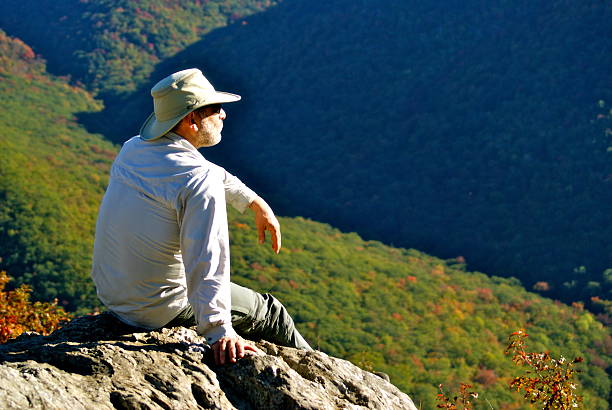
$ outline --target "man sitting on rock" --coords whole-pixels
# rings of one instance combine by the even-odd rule
[[[305,349],[312,349],[295,328],[293,321],[282,304],[270,294],[263,295],[230,282],[230,261],[226,201],[242,213],[248,207],[253,210],[260,243],[265,240],[265,230],[270,232],[273,250],[278,253],[281,247],[280,226],[273,212],[266,202],[224,169],[206,160],[197,149],[219,143],[226,114],[220,104],[238,101],[240,96],[215,90],[199,69],[188,69],[173,74],[163,79],[151,89],[155,110],[144,123],[139,135],[125,142],[112,166],[109,185],[102,201],[97,221],[92,274],[99,298],[112,313],[129,325],[150,329],[182,325],[187,326],[197,325],[198,333],[204,336],[212,348],[216,363],[234,362],[257,347],[238,336],[237,332],[250,339],[265,339],[277,344]]]

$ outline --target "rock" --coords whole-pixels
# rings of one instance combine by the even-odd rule
[[[388,382],[345,361],[317,351],[306,351],[278,346],[265,342],[256,343],[265,355],[245,357],[234,364],[215,366],[209,354],[210,349],[194,330],[180,327],[155,331],[141,331],[123,324],[109,314],[79,317],[49,336],[27,334],[0,346],[0,409],[42,408],[47,409],[306,409],[416,409],[410,398]]]

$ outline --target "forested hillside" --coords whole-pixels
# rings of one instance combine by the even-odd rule
[[[178,67],[201,66],[223,87],[244,93],[244,105],[229,108],[228,128],[239,137],[227,140],[213,155],[238,173],[250,175],[260,190],[274,199],[284,213],[305,215],[392,244],[414,247],[442,257],[464,256],[470,267],[501,275],[517,275],[528,288],[538,284],[545,295],[567,301],[582,300],[592,307],[591,297],[610,299],[612,256],[612,84],[610,80],[612,3],[555,1],[543,3],[526,1],[402,2],[383,1],[360,3],[336,0],[319,7],[311,2],[288,2],[235,26],[212,34],[159,67],[157,77]]]
[[[488,115],[473,109],[479,116],[498,116],[508,133],[492,126],[473,133],[450,133],[451,120],[477,106],[482,76],[474,74],[472,88],[462,88],[458,78],[475,67],[444,77],[435,61],[417,70],[419,82],[439,76],[440,86],[432,94],[410,82],[388,87],[387,67],[394,67],[374,45],[392,41],[407,57],[396,60],[398,66],[430,50],[400,48],[405,40],[388,35],[389,21],[419,21],[415,16],[427,16],[413,33],[426,29],[436,15],[441,27],[450,30],[451,11],[399,8],[391,18],[382,2],[360,14],[357,5],[332,1],[315,15],[297,0],[292,10],[284,3],[257,17],[213,33],[156,69],[155,78],[176,66],[201,65],[220,88],[243,93],[246,103],[230,108],[222,146],[204,152],[265,193],[275,209],[279,203],[308,215],[326,207],[340,209],[336,222],[350,227],[345,217],[354,214],[360,223],[386,224],[395,215],[389,205],[403,206],[401,218],[395,216],[394,236],[414,227],[420,235],[439,233],[442,239],[421,237],[426,248],[453,244],[462,231],[469,245],[487,241],[502,250],[506,249],[479,230],[496,223],[494,233],[534,232],[530,246],[558,255],[566,249],[580,249],[581,234],[590,237],[594,258],[599,245],[605,249],[609,214],[606,183],[590,185],[608,165],[598,149],[604,140],[608,102],[590,104],[590,96],[570,87],[574,97],[555,109],[570,116],[537,136],[530,133],[540,117],[538,94],[529,88],[531,105],[521,108],[515,99],[502,100]],[[250,215],[230,213],[233,275],[236,282],[278,295],[293,313],[301,331],[316,347],[374,370],[388,372],[393,383],[411,395],[422,408],[434,408],[438,383],[455,390],[459,382],[470,382],[480,394],[479,408],[526,408],[520,396],[509,391],[506,384],[519,372],[503,352],[508,333],[526,326],[531,349],[586,358],[580,378],[587,409],[606,409],[610,391],[609,376],[612,342],[607,330],[578,304],[570,307],[525,291],[518,281],[467,271],[461,249],[444,261],[412,249],[394,248],[302,218],[281,218],[284,248],[279,256],[257,243]],[[36,299],[58,298],[69,309],[91,310],[98,305],[89,274],[95,215],[117,147],[85,129],[77,120],[102,109],[101,102],[67,79],[47,74],[44,61],[27,44],[0,31],[0,269],[34,287]],[[478,189],[477,176],[492,178],[468,206],[451,190],[453,181]],[[542,182],[558,171],[553,160],[533,150],[534,140],[543,136],[538,149],[567,159],[563,168],[576,179],[551,179],[553,187]],[[539,224],[555,222],[555,212],[571,212],[575,225],[550,225],[550,232],[567,228],[567,235],[539,236]],[[338,53],[356,59],[371,55],[370,61],[355,72],[340,74]],[[377,16],[359,43],[346,45],[349,24],[356,30],[367,25],[362,15]],[[562,203],[551,209],[548,195],[565,182],[572,182],[572,192],[554,197]],[[139,99],[121,107],[140,124]],[[122,134],[120,118],[109,117],[109,108],[100,116]],[[258,36],[269,54],[256,62],[255,40]],[[490,175],[478,168],[479,161],[508,171]],[[494,199],[507,212],[506,219],[485,207]],[[460,231],[443,217],[447,213],[467,225]],[[472,34],[467,13],[465,35],[484,42],[488,36]],[[535,277],[546,277],[550,265],[531,269]],[[588,23],[597,32],[598,10],[598,2]],[[443,29],[437,51],[450,47]],[[542,183],[539,190],[529,184],[519,190],[515,181]],[[540,209],[539,220],[526,219],[529,210]],[[362,201],[376,206],[370,213],[358,207]],[[606,89],[602,84],[582,84],[585,89]],[[292,35],[294,29],[306,33],[301,42]],[[461,142],[468,142],[474,156],[467,155]],[[392,169],[396,177],[383,179],[385,169]],[[398,151],[399,140],[406,142],[409,151]],[[493,259],[520,255],[491,253]],[[271,21],[281,31],[268,34]],[[544,82],[545,73],[536,70],[535,78]],[[502,68],[504,52],[494,54]],[[272,41],[284,37],[286,49]],[[517,198],[503,197],[507,187]],[[483,158],[483,147],[496,154]],[[439,107],[442,96],[453,103]],[[512,273],[510,261],[500,272]],[[534,86],[546,95],[550,87]],[[385,235],[386,242],[397,241],[393,235]],[[574,122],[587,112],[586,122]],[[516,133],[523,122],[525,135]],[[268,63],[279,71],[265,71]],[[505,91],[503,81],[494,92]],[[324,49],[312,49],[326,40]],[[361,78],[362,89],[352,82]],[[545,59],[532,62],[537,68]],[[350,122],[353,132],[344,131]]]
[[[305,336],[315,346],[333,355],[348,358],[357,364],[388,373],[392,381],[425,409],[434,409],[438,383],[454,389],[467,379],[480,393],[479,408],[488,409],[487,399],[495,409],[516,408],[508,404],[521,402],[506,389],[511,375],[521,373],[503,353],[509,334],[524,325],[530,334],[530,347],[537,351],[549,350],[567,357],[586,356],[588,363],[581,378],[598,397],[608,398],[609,382],[605,369],[610,365],[610,338],[606,329],[579,306],[572,308],[525,291],[516,279],[492,278],[477,272],[465,272],[462,264],[455,260],[444,261],[413,250],[391,248],[375,241],[363,241],[357,234],[344,234],[328,226],[299,218],[282,218],[284,251],[278,256],[256,243],[251,217],[232,214],[231,240],[232,248],[233,280],[261,291],[270,291],[287,304]],[[607,401],[589,399],[584,408],[607,408]]]
[[[275,4],[275,0],[199,0],[180,2],[173,0],[62,0],[38,0],[34,2],[7,0],[0,3],[0,26],[6,29],[44,53],[52,73],[67,74],[108,98],[129,92],[147,80],[155,64],[179,51],[198,40],[202,35],[252,13],[262,10]]]
[[[74,115],[78,112],[96,110],[102,107],[86,91],[68,85],[64,79],[50,77],[45,71],[44,61],[35,55],[30,47],[19,40],[10,38],[0,30],[0,205],[0,269],[16,277],[18,283],[30,283],[37,299],[48,300],[58,297],[62,305],[72,310],[79,307],[92,307],[97,303],[89,275],[95,218],[100,198],[106,185],[109,166],[116,153],[116,148],[100,136],[91,135],[76,123]]]
[[[270,2],[203,1],[186,4],[169,1],[99,1],[41,2],[41,12],[25,20],[13,11],[29,7],[14,0],[6,0],[0,8],[0,24],[29,40],[50,59],[56,72],[73,75],[93,90],[102,90],[108,109],[97,115],[80,115],[81,119],[117,143],[135,134],[151,108],[148,91],[153,82],[174,70],[198,65],[219,88],[242,93],[245,101],[230,108],[226,128],[232,136],[208,155],[245,177],[284,214],[308,216],[386,243],[417,248],[444,257],[464,256],[472,268],[503,275],[518,275],[526,286],[567,302],[582,300],[595,312],[605,312],[612,281],[612,217],[612,119],[610,2],[556,0],[543,3],[526,1],[405,2],[332,0],[327,2],[285,1],[272,8]],[[161,61],[204,35],[202,40],[171,58]],[[239,17],[267,9],[243,20]]]

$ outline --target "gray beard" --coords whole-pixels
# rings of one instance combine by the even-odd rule
[[[202,147],[208,147],[213,146],[217,144],[221,141],[221,129],[217,129],[212,122],[202,122],[202,126],[198,132],[198,144]]]

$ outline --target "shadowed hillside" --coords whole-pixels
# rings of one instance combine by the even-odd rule
[[[44,16],[52,16],[54,36],[40,36],[40,25],[5,15],[0,22],[29,37],[65,73],[72,73],[93,89],[102,89],[107,108],[102,114],[83,114],[78,118],[117,143],[134,135],[151,108],[148,90],[155,81],[173,71],[192,66],[201,67],[217,87],[242,93],[245,101],[230,107],[225,143],[206,154],[242,176],[273,202],[283,214],[309,216],[387,243],[418,248],[443,257],[464,256],[472,268],[504,275],[518,275],[525,285],[566,301],[582,300],[597,313],[605,310],[599,300],[610,299],[612,250],[611,125],[612,88],[609,78],[612,5],[607,2],[557,0],[543,4],[525,1],[411,2],[334,0],[326,3],[290,0],[241,21],[240,17],[272,5],[256,2],[206,2],[198,12],[210,19],[201,27],[180,17],[191,12],[166,1],[150,1],[140,8],[130,1],[80,2],[64,20],[65,4],[45,8]],[[205,33],[204,39],[169,59],[163,60]],[[123,70],[144,63],[132,77],[121,77]],[[73,40],[61,42],[61,59],[52,42],[65,37]],[[73,67],[63,57],[71,51],[79,63]],[[147,23],[155,16],[162,17],[161,28]],[[122,55],[135,47],[139,51],[133,58]],[[72,29],[88,34],[82,38],[72,34]],[[210,32],[229,21],[235,24]],[[90,38],[101,44],[92,49]],[[125,94],[143,84],[133,95]]]
[[[287,304],[304,336],[323,351],[350,360],[364,368],[388,372],[393,383],[419,400],[424,408],[433,408],[439,382],[453,390],[459,382],[470,382],[497,408],[519,406],[523,399],[508,390],[507,383],[517,371],[503,352],[508,333],[525,326],[531,335],[530,346],[535,350],[586,358],[586,364],[580,378],[587,408],[605,409],[609,392],[610,338],[603,326],[578,305],[570,308],[525,291],[517,281],[466,271],[461,259],[441,260],[414,250],[392,248],[375,241],[365,241],[355,234],[344,234],[330,226],[298,218],[282,218],[284,250],[277,256],[267,246],[257,246],[252,216],[230,213],[233,280],[263,292],[271,291]],[[89,134],[74,120],[75,111],[94,111],[100,107],[84,90],[67,85],[66,80],[46,74],[43,60],[35,56],[27,45],[0,32],[0,82],[3,111],[0,117],[0,142],[3,154],[0,158],[0,269],[33,286],[36,300],[56,297],[69,308],[91,309],[97,305],[89,270],[95,216],[115,147],[96,135]]]
[[[556,1],[542,4],[525,1],[517,3],[479,1],[440,3],[352,2],[337,0],[324,4],[292,0],[230,27],[214,31],[196,44],[156,67],[150,84],[128,99],[112,105],[95,123],[103,127],[105,115],[123,119],[124,129],[114,127],[105,133],[118,142],[136,133],[151,107],[147,90],[154,81],[175,70],[193,66],[201,67],[219,88],[243,93],[244,103],[229,106],[226,140],[206,154],[247,179],[285,214],[309,216],[387,243],[415,247],[443,257],[464,256],[473,268],[504,275],[517,274],[528,288],[536,284],[547,295],[568,301],[583,300],[597,312],[603,307],[591,303],[592,296],[609,300],[612,253],[612,160],[612,86],[609,80],[611,7],[609,3]]]

